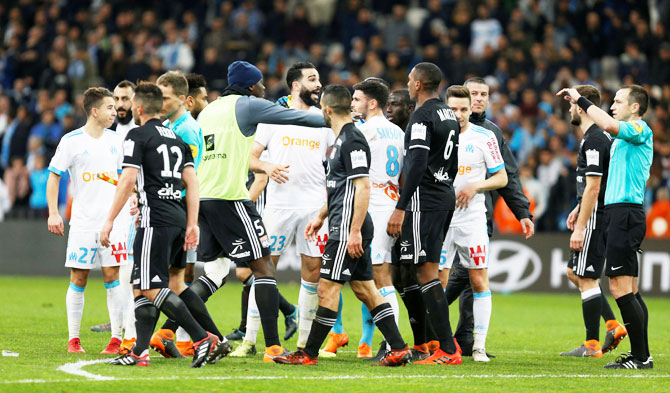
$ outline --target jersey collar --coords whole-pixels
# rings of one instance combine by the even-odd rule
[[[185,122],[190,113],[188,110],[185,110],[183,114],[172,123],[170,123],[170,121],[166,119],[166,124],[169,128],[174,129],[176,128],[184,122]]]

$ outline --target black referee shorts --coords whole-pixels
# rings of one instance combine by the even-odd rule
[[[399,263],[406,263],[421,264],[427,262],[439,263],[443,244],[453,215],[453,210],[440,211],[406,212],[402,228],[402,234],[396,242],[396,246],[399,246]]]
[[[198,261],[209,262],[223,256],[229,258],[239,266],[258,259],[270,254],[268,235],[261,218],[257,211],[254,203],[250,201],[204,200],[200,202],[199,216],[200,234],[200,243],[198,247]]]
[[[135,289],[144,290],[168,287],[169,279],[169,268],[186,268],[186,253],[183,249],[185,237],[185,230],[178,227],[148,227],[146,228],[138,228],[133,247],[134,255],[134,263],[132,275],[132,279]]]
[[[607,226],[606,267],[606,275],[610,277],[617,276],[628,276],[637,277],[639,269],[638,256],[641,251],[640,247],[646,232],[646,216],[642,206],[637,204],[625,204],[620,204],[606,205]]]

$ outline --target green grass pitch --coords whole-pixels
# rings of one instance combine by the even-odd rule
[[[0,357],[0,392],[172,392],[263,392],[377,392],[424,391],[549,392],[609,391],[628,392],[670,392],[670,335],[667,328],[670,324],[670,300],[666,298],[646,298],[650,314],[650,345],[654,359],[654,370],[606,370],[601,367],[618,353],[630,349],[627,338],[613,354],[606,354],[603,359],[560,358],[558,353],[578,346],[585,337],[578,292],[568,295],[530,294],[494,295],[492,319],[486,349],[498,356],[488,364],[475,364],[467,357],[461,366],[432,366],[410,365],[399,368],[379,368],[354,358],[360,332],[360,305],[349,288],[345,288],[344,325],[350,337],[350,345],[342,350],[335,359],[323,359],[314,367],[276,365],[262,362],[262,354],[246,359],[225,359],[201,369],[189,369],[190,360],[164,359],[152,351],[150,368],[112,366],[94,361],[108,357],[99,354],[109,339],[109,334],[89,332],[89,326],[108,321],[104,287],[98,277],[91,278],[87,289],[81,339],[87,354],[70,354],[66,353],[67,331],[65,296],[68,283],[65,271],[63,278],[0,277],[0,286],[3,294],[0,309],[0,349],[18,352],[20,357]],[[240,284],[227,285],[214,295],[208,305],[214,319],[222,332],[229,333],[239,322]],[[298,285],[279,285],[286,298],[297,303]],[[411,344],[412,336],[402,305],[401,330],[405,339]],[[93,361],[88,365],[78,367],[68,366],[71,373],[59,370],[62,366],[79,361]],[[291,350],[295,349],[296,336],[284,344]],[[452,322],[457,318],[457,308],[452,306]],[[375,350],[381,338],[377,331],[374,343]],[[283,320],[280,316],[280,335],[283,335]],[[615,303],[610,297],[610,303],[619,316]],[[601,326],[601,340],[604,336],[604,322]]]

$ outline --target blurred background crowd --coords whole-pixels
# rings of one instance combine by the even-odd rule
[[[568,104],[554,95],[562,87],[589,83],[602,89],[604,110],[610,106],[614,93],[621,84],[636,83],[647,87],[653,102],[645,118],[654,132],[654,160],[647,188],[646,207],[649,215],[670,217],[670,0],[404,0],[195,0],[185,1],[72,0],[12,0],[0,2],[0,174],[0,217],[43,217],[46,207],[45,189],[49,160],[63,134],[84,124],[82,93],[88,86],[101,85],[111,89],[122,80],[154,80],[166,70],[201,73],[207,80],[211,101],[226,87],[226,66],[237,59],[253,62],[264,72],[268,99],[273,100],[288,93],[283,73],[295,61],[310,61],[318,67],[323,84],[338,83],[350,86],[372,75],[389,81],[394,89],[406,87],[408,71],[421,60],[438,64],[446,75],[442,89],[473,76],[485,77],[492,90],[487,116],[501,127],[518,162],[523,185],[532,202],[536,225],[540,231],[565,231],[565,218],[576,203],[575,188],[576,149],[581,136],[579,129],[569,124]],[[504,231],[509,216],[500,205],[497,225]],[[60,203],[68,203],[64,193]],[[670,235],[668,227],[661,234]]]

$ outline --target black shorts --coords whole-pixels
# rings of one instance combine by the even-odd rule
[[[134,263],[132,275],[132,279],[135,289],[144,290],[159,288],[167,288],[169,281],[169,268],[186,268],[186,254],[183,249],[185,236],[185,230],[178,227],[148,227],[146,228],[138,228],[133,246],[134,256]]]
[[[199,216],[200,234],[200,243],[198,247],[198,261],[209,262],[223,256],[227,257],[237,264],[241,262],[246,263],[259,259],[270,254],[268,235],[261,218],[257,211],[254,203],[250,201],[204,200],[200,202]]]
[[[584,278],[597,279],[601,277],[605,261],[606,239],[606,234],[603,228],[592,229],[587,225],[584,237],[584,245],[582,251],[571,251],[570,258],[568,262],[568,268],[572,269],[575,275]]]
[[[605,271],[607,276],[628,276],[637,277],[639,268],[638,257],[641,252],[640,247],[646,232],[646,217],[642,205],[632,204],[614,204],[606,206],[607,222],[606,270]]]
[[[326,244],[322,258],[322,264],[319,277],[343,284],[344,283],[352,280],[357,281],[366,281],[373,280],[373,274],[371,256],[371,247],[370,249],[371,240],[363,240],[364,255],[359,258],[353,258],[348,254],[346,242],[329,239]]]
[[[406,212],[399,241],[400,254],[399,259],[399,263],[408,263],[421,264],[425,262],[430,262],[439,263],[443,244],[453,215],[453,210],[442,211]]]

